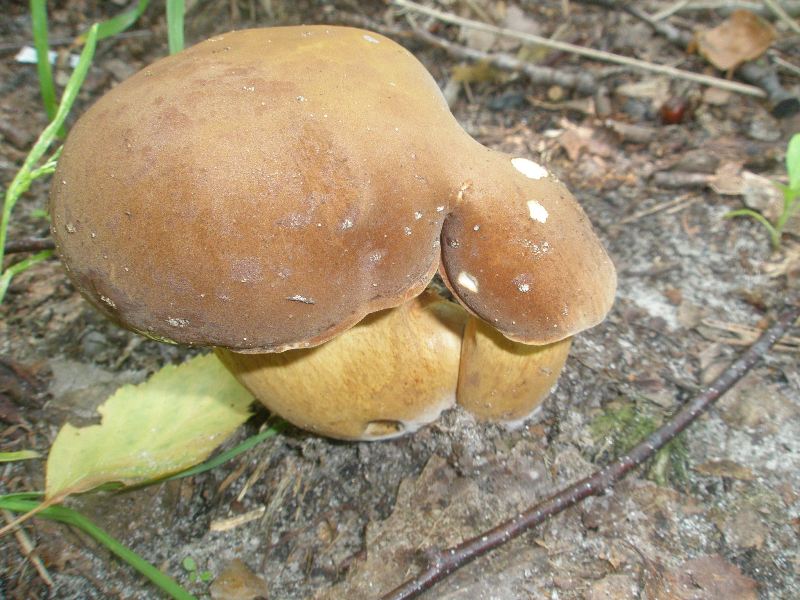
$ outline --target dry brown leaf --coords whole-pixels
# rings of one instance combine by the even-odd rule
[[[226,565],[209,589],[211,596],[214,600],[252,600],[256,598],[268,598],[268,588],[266,582],[260,577],[255,574],[243,560],[236,558]]]
[[[728,459],[708,461],[693,468],[694,470],[701,474],[709,476],[726,477],[739,480],[750,481],[756,477],[751,470],[745,466]]]
[[[720,165],[711,179],[708,184],[714,191],[721,195],[741,195],[743,192],[743,179],[741,174],[742,164],[739,162],[727,162]]]
[[[716,555],[698,557],[687,561],[675,569],[663,570],[653,565],[645,581],[645,589],[648,597],[657,600],[714,600],[722,598],[729,600],[758,600],[758,590],[756,581],[742,574],[739,568]]]
[[[696,46],[699,53],[718,69],[725,71],[734,69],[743,63],[755,59],[765,52],[776,38],[776,32],[771,25],[752,12],[745,10],[737,10],[718,26],[710,30],[699,32],[696,36]]]

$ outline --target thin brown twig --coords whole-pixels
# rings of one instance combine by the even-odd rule
[[[476,61],[483,61],[501,69],[524,73],[534,83],[558,85],[564,88],[573,89],[585,94],[590,94],[595,92],[597,88],[597,81],[590,73],[584,72],[573,73],[532,64],[505,53],[489,53],[454,43],[434,35],[410,21],[412,29],[417,37],[430,44],[439,47],[455,57]]]
[[[736,74],[742,79],[762,90],[762,97],[766,96],[771,104],[771,111],[774,116],[781,118],[792,116],[800,110],[800,99],[785,88],[781,83],[775,70],[768,65],[751,61],[743,64],[736,70]],[[684,50],[693,42],[694,34],[690,32],[678,29],[668,22],[656,20],[649,14],[631,2],[619,2],[615,0],[581,0],[582,2],[613,10],[622,10],[647,24],[657,33],[674,45]]]
[[[52,239],[46,238],[38,238],[33,237],[16,240],[11,240],[6,243],[4,254],[7,255],[18,253],[35,252],[54,249],[55,245]]]
[[[590,496],[603,494],[633,469],[640,466],[691,424],[719,398],[755,366],[758,362],[800,317],[800,304],[794,304],[782,311],[774,324],[706,389],[687,403],[667,422],[626,454],[588,477],[584,478],[496,527],[451,548],[430,553],[429,564],[423,572],[384,595],[381,600],[407,600],[414,598],[461,567],[580,502]]]
[[[786,11],[776,0],[762,0],[778,19],[788,26],[795,34],[800,34],[800,26]]]
[[[35,548],[33,543],[22,528],[16,528],[14,531],[15,537],[22,550],[24,557],[30,560],[42,580],[48,587],[52,588],[54,584],[53,580],[43,562],[35,553]],[[13,522],[14,517],[10,511],[3,509],[2,513],[7,523]]]
[[[593,59],[622,65],[644,71],[658,73],[756,97],[767,97],[766,92],[758,87],[683,70],[667,65],[659,64],[551,39],[507,28],[503,28],[472,20],[418,4],[409,0],[392,0],[393,5],[433,17],[444,22],[512,38]]]

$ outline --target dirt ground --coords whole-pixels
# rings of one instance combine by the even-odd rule
[[[536,418],[514,432],[477,422],[458,408],[412,436],[382,443],[341,443],[290,429],[226,465],[203,475],[120,494],[89,494],[68,502],[201,598],[376,598],[419,569],[425,551],[473,536],[609,461],[622,445],[659,423],[723,369],[799,286],[800,226],[795,218],[780,250],[772,253],[764,228],[750,219],[725,219],[726,212],[744,205],[743,181],[784,178],[783,154],[789,135],[800,130],[799,116],[775,118],[768,101],[550,51],[526,50],[527,57],[562,73],[592,73],[600,87],[594,95],[531,80],[515,71],[457,69],[468,63],[414,36],[402,12],[377,2],[193,2],[187,18],[187,44],[233,28],[321,22],[379,27],[413,52],[441,83],[462,126],[485,145],[547,163],[578,197],[617,266],[620,284],[614,309],[604,323],[577,337],[561,381]],[[684,436],[666,459],[637,472],[604,496],[592,498],[454,574],[423,597],[454,599],[623,599],[800,598],[800,374],[797,340],[770,354]],[[109,324],[77,294],[54,259],[15,278],[0,312],[0,450],[47,449],[63,422],[86,423],[96,420],[95,407],[121,384],[142,381],[161,366],[187,357],[189,351],[143,339]],[[14,534],[0,538],[0,598],[152,598],[161,596],[147,581],[78,531],[43,520],[33,520],[24,527],[54,584],[49,587],[26,558]],[[619,10],[553,0],[546,2],[437,2],[452,13],[697,72],[719,74],[701,58],[658,37],[642,22]],[[4,1],[0,35],[0,174],[6,186],[45,123],[34,65],[18,63],[14,55],[31,40],[27,3]],[[70,122],[105,90],[167,52],[163,9],[153,5],[127,34],[103,42]],[[59,52],[93,21],[120,12],[127,3],[66,0],[51,6],[51,38]],[[16,209],[9,239],[47,234],[47,182],[37,182]],[[417,17],[419,26],[470,48],[519,56],[520,42],[481,36]],[[0,464],[0,493],[43,489],[42,461]],[[770,56],[800,66],[798,36],[778,21]],[[686,31],[720,24],[724,12],[678,12],[667,21]],[[800,96],[798,72],[775,68],[786,90]],[[227,446],[255,433],[269,415],[260,411]],[[188,557],[215,582],[198,579],[181,564]],[[652,14],[674,3],[652,0],[637,5]],[[671,112],[663,119],[662,104],[676,99],[688,108]],[[239,515],[242,524],[220,531],[217,525]]]

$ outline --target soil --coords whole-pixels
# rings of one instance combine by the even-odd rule
[[[420,568],[426,551],[473,536],[592,471],[665,418],[723,369],[797,290],[800,259],[797,222],[790,225],[780,250],[772,251],[764,228],[751,219],[724,217],[743,204],[742,172],[784,181],[783,153],[790,135],[800,130],[799,117],[774,118],[768,101],[605,65],[563,53],[527,50],[527,57],[562,72],[591,72],[603,84],[593,100],[568,89],[534,82],[516,72],[487,69],[458,85],[452,75],[463,62],[415,37],[401,12],[377,3],[193,2],[187,17],[188,44],[232,28],[321,22],[382,27],[415,53],[448,92],[454,114],[470,133],[487,146],[547,163],[578,197],[618,267],[619,287],[615,307],[604,323],[576,337],[565,371],[539,415],[516,431],[478,422],[458,408],[412,436],[379,443],[342,443],[290,429],[234,460],[205,474],[124,493],[90,493],[67,502],[201,598],[377,598]],[[452,575],[422,597],[455,599],[800,598],[800,378],[797,341],[780,350],[773,351],[707,414],[689,429],[666,457]],[[55,258],[15,277],[0,313],[0,450],[47,450],[61,424],[96,421],[95,407],[121,384],[141,381],[161,367],[197,352],[142,339],[105,321],[76,293]],[[23,527],[53,581],[51,586],[36,572],[14,534],[0,538],[0,598],[160,598],[151,584],[86,536],[62,525],[35,518]],[[553,1],[516,5],[490,2],[447,2],[440,6],[468,17],[523,27],[568,41],[708,74],[715,71],[701,58],[656,37],[645,25],[619,10]],[[0,170],[7,185],[45,123],[35,66],[18,62],[14,54],[31,40],[27,2],[4,2],[0,38]],[[163,9],[153,5],[128,33],[103,41],[70,123],[105,90],[167,52]],[[51,8],[51,38],[63,59],[73,38],[92,22],[119,12],[126,4],[65,0]],[[46,236],[47,181],[38,181],[16,208],[8,237]],[[43,461],[0,464],[0,493],[43,489]],[[472,47],[518,55],[520,43],[483,37],[417,18],[437,34]],[[800,65],[798,38],[779,22],[769,56]],[[675,14],[668,20],[685,31],[718,25],[725,15],[706,11]],[[269,416],[262,410],[224,445],[228,447],[256,432]],[[783,86],[800,96],[798,71],[778,70]],[[660,108],[669,98],[687,106],[667,124]],[[640,3],[651,13],[672,5],[668,1]],[[239,515],[242,523],[227,530],[213,526]],[[182,563],[187,557],[196,561],[194,573]],[[59,65],[55,78],[63,85],[65,70]]]

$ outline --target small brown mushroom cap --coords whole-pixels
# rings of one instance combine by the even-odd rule
[[[516,158],[481,147],[472,154],[471,177],[463,184],[457,200],[443,226],[441,276],[458,300],[471,312],[513,340],[527,344],[544,345],[563,340],[602,321],[612,304],[616,288],[616,273],[613,264],[592,229],[588,218],[565,186],[538,164],[524,158]]]

